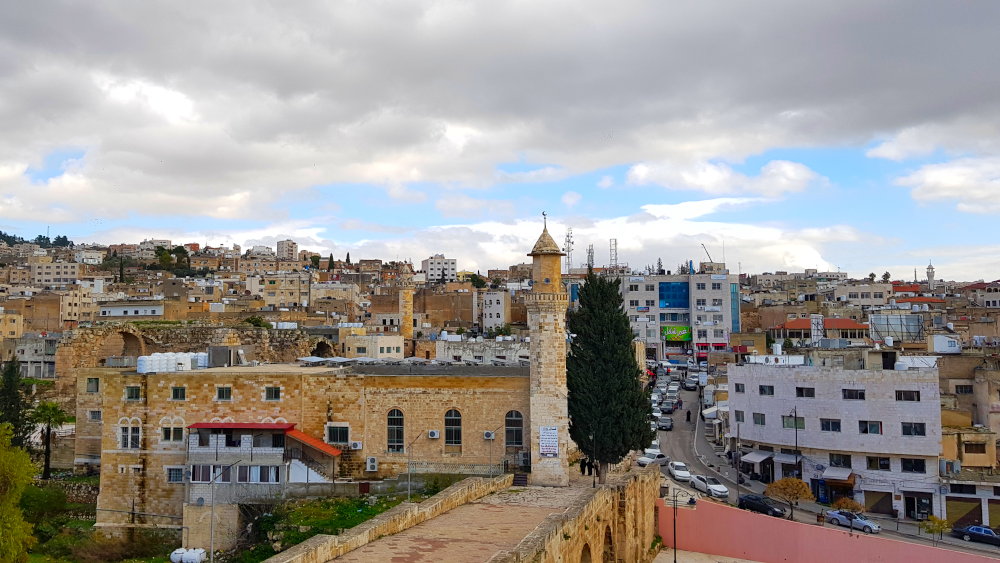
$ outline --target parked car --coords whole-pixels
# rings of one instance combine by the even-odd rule
[[[658,420],[657,426],[658,430],[669,431],[673,429],[673,418],[665,416],[661,416]]]
[[[672,401],[667,401],[661,404],[660,409],[662,414],[672,414],[676,409],[676,402]]]
[[[739,497],[738,502],[738,508],[773,516],[780,517],[784,517],[785,513],[785,509],[778,505],[776,501],[765,496],[756,494],[744,494]]]
[[[637,462],[640,467],[645,467],[652,464],[657,465],[665,465],[670,463],[669,457],[662,453],[657,451],[656,453],[647,453],[637,459]]]
[[[695,490],[701,491],[712,497],[719,498],[728,498],[729,494],[729,489],[717,479],[713,477],[702,475],[692,475],[690,479],[690,483]]]
[[[995,531],[988,527],[977,525],[972,525],[968,526],[958,527],[952,529],[951,535],[962,539],[966,541],[973,541],[1000,546],[1000,538]]]
[[[655,407],[652,409],[652,413],[651,415],[653,419],[658,419],[662,414],[661,410],[659,407]]]
[[[844,510],[831,510],[826,512],[826,521],[830,523],[854,529],[862,530],[866,533],[876,533],[880,532],[880,525],[860,514]]]
[[[674,461],[667,464],[669,475],[678,481],[685,482],[690,480],[691,476],[687,466],[682,462]]]
[[[696,377],[690,377],[685,379],[682,385],[683,388],[690,391],[697,390],[699,382],[699,379]]]

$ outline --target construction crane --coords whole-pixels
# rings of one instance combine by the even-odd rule
[[[714,261],[711,256],[704,243],[701,244],[701,245],[706,253],[707,257],[708,255],[709,262],[713,262],[714,264]]]

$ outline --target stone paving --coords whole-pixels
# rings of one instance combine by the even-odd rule
[[[569,487],[513,487],[487,496],[475,502],[457,507],[437,517],[397,534],[382,538],[337,558],[336,562],[379,562],[406,563],[429,562],[467,562],[486,561],[499,551],[513,549],[549,515],[561,513],[577,498],[590,492],[590,480],[582,478],[577,471]]]

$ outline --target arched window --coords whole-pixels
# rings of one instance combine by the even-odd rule
[[[141,433],[141,420],[134,417],[130,419],[122,417],[119,421],[119,441],[120,449],[140,449]]]
[[[513,410],[507,413],[505,417],[505,445],[508,447],[519,447],[523,446],[523,416],[519,411]]]
[[[446,412],[444,419],[445,433],[445,446],[452,446],[461,447],[462,441],[462,425],[461,414],[458,410],[452,409]]]
[[[388,412],[387,419],[387,450],[391,453],[400,453],[404,452],[404,416],[401,410],[397,409],[393,409]]]

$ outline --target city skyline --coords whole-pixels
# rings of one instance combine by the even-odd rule
[[[573,227],[577,265],[593,243],[597,265],[608,263],[608,239],[617,238],[619,260],[639,270],[661,258],[667,270],[686,260],[725,259],[733,273],[815,268],[909,279],[933,260],[939,280],[999,279],[995,244],[983,239],[997,213],[1000,105],[992,96],[999,78],[988,70],[998,7],[889,2],[808,6],[785,2],[714,8],[696,3],[469,6],[442,4],[328,6],[320,3],[250,9],[236,3],[201,6],[196,14],[172,4],[127,5],[110,2],[78,7],[19,6],[0,24],[7,49],[0,58],[6,136],[0,143],[0,229],[29,238],[49,229],[79,242],[122,243],[154,238],[213,244],[270,245],[287,238],[323,255],[419,260],[439,252],[457,259],[461,269],[482,270],[526,261],[522,250],[536,238],[544,209],[557,242]]]

